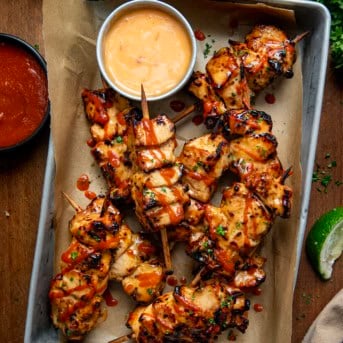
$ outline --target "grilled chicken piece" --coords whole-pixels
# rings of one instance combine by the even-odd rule
[[[270,116],[263,112],[254,110],[240,110],[236,111],[229,111],[224,117],[224,133],[228,133],[230,144],[230,169],[239,175],[242,182],[259,196],[267,207],[276,215],[283,217],[289,217],[292,204],[292,189],[284,185],[284,181],[287,176],[287,171],[284,171],[280,162],[276,155],[276,150],[277,144],[276,137],[271,133],[272,123]]]
[[[174,151],[177,145],[176,139],[170,139],[159,146],[155,146],[148,149],[141,149],[136,151],[137,157],[136,161],[139,168],[145,172],[148,172],[152,170],[161,168],[167,165],[171,165],[175,163],[175,158]]]
[[[190,200],[179,181],[182,174],[182,166],[178,164],[173,166],[172,165],[175,161],[174,150],[176,146],[175,131],[175,126],[165,115],[160,115],[152,119],[144,118],[140,121],[132,120],[129,143],[130,141],[131,158],[134,163],[136,171],[132,178],[132,187],[131,192],[135,205],[136,214],[144,229],[149,232],[158,231],[164,228],[176,225],[184,218],[184,205]]]
[[[208,129],[212,129],[219,123],[222,116],[226,111],[236,109],[250,109],[251,105],[250,101],[251,97],[265,88],[278,76],[284,76],[290,79],[293,75],[293,68],[296,58],[295,44],[301,40],[307,33],[298,36],[292,40],[288,39],[285,33],[280,29],[270,25],[256,25],[246,37],[244,43],[229,40],[230,46],[222,48],[209,60],[206,66],[206,74],[196,71],[193,76],[189,86],[189,91],[202,101],[203,105],[203,115],[205,124]]]
[[[149,303],[161,293],[164,287],[165,273],[162,265],[157,254],[156,247],[140,235],[131,232],[130,238],[130,242],[126,243],[125,244],[126,249],[122,248],[120,252],[117,249],[114,253],[114,261],[111,267],[109,277],[122,283],[124,291],[136,301],[140,303]]]
[[[193,258],[206,265],[206,269],[215,271],[231,279],[236,275],[237,270],[244,270],[244,262],[248,257],[252,255],[256,247],[260,244],[263,237],[267,234],[271,227],[273,222],[273,218],[265,208],[261,201],[241,183],[235,183],[232,187],[228,188],[223,192],[223,196],[221,204],[219,208],[211,205],[206,205],[205,210],[205,224],[193,228],[187,247],[187,251]]]
[[[129,158],[129,152],[127,148],[127,131],[128,127],[127,122],[128,118],[135,117],[138,121],[142,117],[140,112],[136,109],[130,106],[129,102],[124,98],[110,89],[98,90],[93,91],[85,89],[82,93],[82,97],[87,119],[91,122],[92,147],[91,151],[101,170],[110,188],[110,195],[111,199],[114,203],[119,205],[130,200],[130,189],[132,173],[132,164]]]
[[[118,247],[119,243],[119,237],[117,234],[121,224],[121,216],[118,210],[103,197],[99,196],[91,201],[91,202],[86,208],[86,209],[76,213],[69,223],[69,228],[72,235],[78,240],[84,244],[101,250],[105,247],[108,249],[114,249]]]
[[[78,210],[69,224],[73,238],[69,247],[61,256],[61,272],[52,280],[49,293],[52,311],[51,315],[54,325],[62,330],[68,339],[80,339],[97,325],[105,316],[105,311],[101,308],[102,296],[108,285],[109,278],[122,282],[124,291],[135,300],[143,303],[150,302],[160,294],[163,288],[165,279],[164,269],[156,253],[156,248],[148,241],[144,239],[138,234],[133,233],[128,226],[122,223],[120,213],[106,198],[98,196],[83,210]]]
[[[184,286],[176,287],[174,291],[165,294],[159,297],[150,305],[146,307],[139,307],[130,314],[126,325],[133,330],[133,338],[136,342],[143,343],[160,343],[169,341],[186,342],[213,342],[217,335],[229,327],[236,327],[243,332],[247,329],[248,321],[245,311],[249,310],[250,304],[245,298],[242,292],[238,289],[220,281],[212,281],[198,287],[190,287]]]
[[[210,80],[210,83],[214,90],[224,102],[227,109],[233,109],[250,108],[250,98],[252,94],[248,86],[243,67],[239,58],[231,47],[225,47],[218,50],[206,65],[206,71]]]
[[[126,145],[121,136],[118,136],[117,138],[111,141],[107,142],[100,141],[93,147],[91,151],[101,170],[106,181],[110,188],[109,191],[111,200],[116,204],[121,204],[130,200],[130,191],[132,172],[132,164],[129,157],[129,152]]]
[[[217,187],[217,182],[219,178],[229,165],[229,145],[226,139],[220,134],[207,134],[191,140],[186,143],[178,160],[184,165],[184,174],[182,178],[182,183],[188,187],[188,193],[191,198],[205,203],[209,201],[211,196]]]
[[[52,281],[50,286],[49,297],[51,305],[51,317],[54,325],[61,330],[68,339],[80,339],[98,324],[106,315],[106,311],[101,308],[102,294],[107,287],[108,279],[108,273],[112,258],[109,250],[99,251],[95,251],[79,243],[74,239],[71,244],[70,248],[61,256],[64,261],[62,272],[56,275]],[[67,261],[71,261],[68,266]]]
[[[153,172],[147,173],[139,172],[135,173],[132,179],[134,183],[139,184],[144,184],[147,188],[166,187],[171,186],[175,184],[181,179],[183,166],[179,164],[172,165],[173,166],[152,171]]]
[[[221,98],[217,95],[214,89],[211,85],[211,82],[206,74],[197,71],[193,73],[190,84],[188,90],[199,99],[202,100],[203,106],[203,115],[206,127],[210,129],[214,127],[218,120],[227,110],[225,104]]]
[[[149,303],[158,296],[160,295],[163,289],[165,276],[164,272],[164,268],[158,260],[154,261],[150,260],[148,262],[144,262],[139,265],[133,273],[123,279],[122,283],[124,291],[132,297],[136,301],[140,303]]]
[[[241,56],[248,83],[251,90],[258,92],[265,88],[278,76],[284,76],[290,79],[293,75],[293,65],[296,59],[295,40],[290,40],[283,31],[276,27],[271,25],[256,25],[246,37],[245,43],[239,43],[231,42],[232,46]]]
[[[135,120],[133,123],[134,139],[134,143],[136,147],[145,147],[158,146],[166,142],[175,136],[175,128],[174,124],[167,116],[163,115],[159,115],[152,119],[143,118],[142,120]]]

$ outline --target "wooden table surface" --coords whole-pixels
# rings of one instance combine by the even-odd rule
[[[36,238],[44,173],[47,153],[49,128],[47,124],[43,131],[34,141],[31,145],[22,150],[15,156],[0,156],[0,266],[2,279],[0,289],[0,334],[1,342],[23,342],[29,286]],[[336,263],[332,280],[323,283],[314,273],[305,254],[303,252],[293,303],[293,332],[292,343],[300,342],[306,331],[317,315],[325,305],[343,286],[343,257]],[[333,160],[337,161],[337,167],[332,169],[333,180],[343,181],[343,150],[342,146],[343,112],[343,81],[339,83],[332,70],[328,69],[321,123],[317,150],[316,161],[323,167]],[[44,55],[44,47],[42,33],[42,23],[41,0],[8,0],[0,2],[1,19],[0,24],[0,31],[17,35],[32,44],[38,44],[41,51]],[[319,192],[314,184],[312,188],[307,230],[321,214],[343,203],[343,186],[338,186],[333,183],[329,185],[327,193]],[[327,152],[332,156],[328,159],[324,159]],[[6,210],[11,215],[6,216]]]

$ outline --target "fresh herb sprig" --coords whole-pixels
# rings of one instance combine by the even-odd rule
[[[343,70],[343,0],[315,0],[323,4],[327,7],[331,14],[331,30],[330,34],[331,48],[331,53],[333,65],[335,69]]]

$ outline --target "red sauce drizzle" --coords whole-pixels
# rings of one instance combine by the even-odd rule
[[[155,253],[156,251],[155,247],[148,242],[143,242],[139,244],[138,247],[137,247],[140,252],[145,254],[149,256]]]
[[[82,174],[77,180],[77,184],[76,182],[77,187],[80,191],[84,191],[88,190],[90,182],[88,175],[84,174]]]
[[[261,304],[254,304],[254,306],[253,307],[256,312],[262,312],[263,310],[263,305]]]
[[[114,298],[113,297],[109,289],[107,288],[103,294],[103,296],[105,300],[107,306],[113,307],[117,305],[118,305],[118,300]]]
[[[236,341],[236,335],[232,332],[234,331],[230,331],[228,335],[228,340],[231,341]]]
[[[265,101],[269,104],[274,104],[276,100],[275,96],[273,94],[269,93],[268,92],[265,96]]]
[[[175,176],[175,170],[171,168],[163,168],[165,169],[161,169],[160,172],[161,175],[165,180],[168,185],[171,183],[171,179]]]
[[[203,123],[204,119],[202,115],[200,114],[197,115],[192,118],[192,122],[197,126],[201,125]]]
[[[199,29],[197,29],[194,31],[195,37],[196,39],[200,41],[206,40],[204,39],[206,38],[204,33]]]
[[[167,284],[173,287],[177,285],[178,283],[178,281],[176,277],[174,276],[168,276],[167,280]]]
[[[145,133],[146,131],[146,141],[147,145],[156,145],[159,143],[155,134],[152,120],[143,118],[142,121],[141,120]]]
[[[252,291],[253,294],[257,296],[261,295],[262,291],[262,289],[260,288],[254,288]]]
[[[172,100],[170,103],[170,107],[173,111],[178,112],[182,111],[185,107],[185,103],[183,101],[179,100]]]
[[[126,125],[126,121],[123,113],[121,112],[119,113],[118,113],[116,117],[119,123],[120,124],[124,126]]]
[[[186,277],[183,276],[182,278],[181,276],[180,283],[183,285],[187,284],[187,280]]]
[[[1,72],[0,85],[0,147],[6,147],[14,145],[24,140],[35,132],[41,123],[47,110],[48,102],[48,97],[47,80],[45,72],[37,60],[30,53],[20,46],[6,42],[0,42],[0,68]]]
[[[110,164],[115,168],[118,168],[120,165],[121,164],[120,159],[116,153],[114,151],[110,150],[109,150],[107,154],[108,156],[107,155]]]
[[[105,126],[105,125],[109,120],[108,114],[107,113],[106,108],[109,107],[109,104],[106,104],[106,102],[96,94],[94,94],[91,92],[87,92],[87,97],[89,98],[89,102],[88,106],[92,106],[94,109],[94,114],[93,118],[94,122],[100,124],[101,126]]]
[[[92,200],[97,197],[96,193],[88,190],[84,192],[85,196],[85,197],[91,200]]]
[[[93,147],[96,145],[95,139],[94,141],[91,137],[90,140],[89,138],[86,142],[88,146],[92,148]]]

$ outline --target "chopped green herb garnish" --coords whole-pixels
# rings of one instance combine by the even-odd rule
[[[321,185],[324,185],[322,186],[327,187],[331,181],[332,180],[332,176],[330,175],[325,175],[321,180]]]
[[[215,325],[215,321],[214,318],[209,318],[208,320],[209,324],[213,325],[214,323]]]
[[[149,289],[148,287],[147,292],[149,295],[153,295],[153,291],[150,287]]]
[[[221,236],[225,236],[225,231],[222,225],[219,225],[216,230],[217,234]]]
[[[116,138],[116,142],[118,143],[122,143],[123,142],[123,138],[121,136],[117,136]]]
[[[207,241],[203,243],[203,248],[207,249],[209,245],[209,242]]]
[[[167,191],[166,187],[162,187],[161,190],[162,192],[166,193]]]
[[[34,46],[33,46],[35,50],[39,51],[40,47],[39,48],[39,44],[34,44]]]
[[[339,186],[343,184],[343,182],[338,180],[336,182],[335,180],[335,185]]]
[[[70,255],[72,260],[75,260],[78,256],[78,252],[74,251],[70,253],[72,254]]]
[[[256,148],[259,153],[260,153],[263,158],[267,157],[267,151],[264,147],[257,145]]]
[[[335,160],[333,161],[326,166],[330,169],[337,166],[337,162]]]
[[[319,175],[318,177],[318,172],[313,172],[312,178],[312,182],[316,182],[320,180]]]
[[[213,46],[208,43],[205,43],[205,48],[203,52],[205,58],[207,58],[209,54],[212,47]]]

